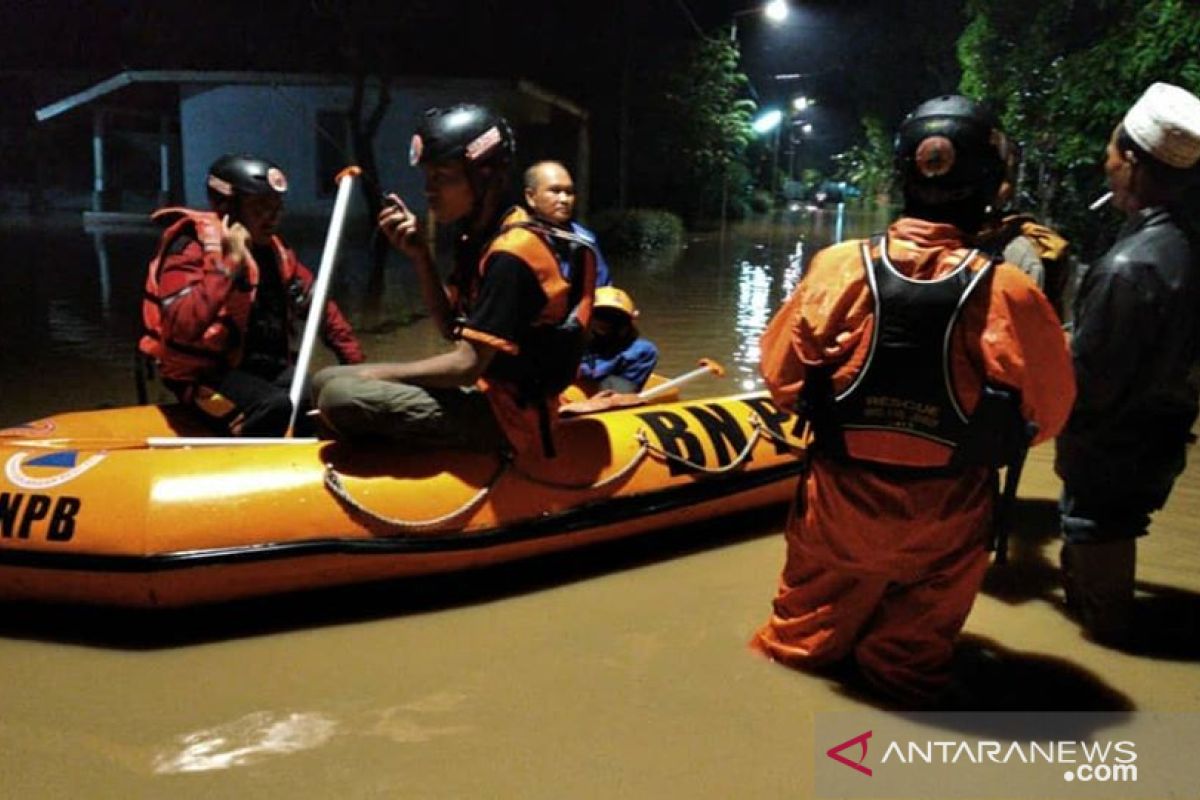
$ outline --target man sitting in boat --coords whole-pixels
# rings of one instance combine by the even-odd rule
[[[635,320],[640,315],[629,294],[614,286],[606,286],[596,289],[588,347],[580,366],[579,377],[584,382],[595,385],[597,389],[625,393],[639,393],[657,365],[659,355],[657,347],[649,340],[640,336]]]
[[[557,416],[558,393],[575,378],[594,299],[595,261],[586,248],[580,270],[564,280],[548,227],[519,207],[504,211],[515,142],[507,120],[485,107],[467,104],[428,110],[411,142],[410,163],[423,169],[428,206],[438,221],[457,226],[452,271],[444,284],[437,272],[426,234],[417,217],[396,194],[389,195],[390,204],[379,216],[379,228],[395,248],[412,259],[432,321],[452,344],[448,351],[416,361],[326,368],[314,376],[314,391],[323,422],[339,437],[349,439],[387,439],[416,446],[479,449],[510,447],[521,453],[540,443],[546,455],[553,455],[551,428]]]
[[[1052,438],[1064,425],[1076,391],[1069,356],[1056,314],[1032,280],[1016,267],[985,256],[968,244],[995,198],[1004,174],[996,117],[968,97],[944,96],[925,102],[904,120],[896,140],[896,161],[905,201],[903,214],[882,236],[835,245],[817,253],[796,289],[763,335],[761,371],[777,405],[802,410],[814,433],[807,473],[802,477],[786,531],[787,556],[769,620],[752,639],[752,646],[775,660],[800,668],[823,668],[849,660],[872,686],[905,704],[933,705],[950,684],[953,647],[987,571],[996,499],[997,466],[1019,456],[1034,425],[1037,442]]]
[[[156,361],[164,383],[218,432],[238,436],[276,436],[285,433],[292,413],[289,390],[314,276],[277,234],[288,182],[282,170],[270,161],[250,155],[223,155],[213,163],[206,178],[211,212],[176,207],[160,209],[152,217],[167,225],[148,270],[143,305],[144,332],[138,350]],[[332,300],[325,307],[323,338],[342,364],[354,364],[365,360],[354,332]]]
[[[611,285],[609,268],[599,248],[595,233],[573,218],[576,198],[575,187],[569,172],[561,162],[547,160],[538,162],[527,168],[524,174],[524,194],[526,205],[536,218],[549,224],[559,231],[569,232],[573,237],[556,236],[551,240],[559,254],[561,271],[564,277],[569,277],[573,262],[580,258],[583,245],[592,250],[596,261],[596,287]]]

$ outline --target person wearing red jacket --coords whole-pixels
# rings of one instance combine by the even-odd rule
[[[148,270],[143,305],[144,332],[138,349],[156,362],[162,379],[183,403],[195,409],[216,431],[236,436],[268,436],[284,434],[291,416],[289,391],[314,277],[276,233],[288,184],[282,170],[271,162],[249,155],[224,155],[213,163],[206,178],[212,212],[170,207],[156,211],[153,218],[167,225]],[[331,300],[324,312],[323,339],[342,364],[356,364],[365,359],[349,323]]]
[[[851,660],[870,685],[904,705],[934,705],[950,683],[953,647],[984,578],[997,493],[997,465],[1029,443],[1051,439],[1065,424],[1075,393],[1069,353],[1056,314],[1031,279],[1013,266],[981,254],[969,244],[1004,175],[995,117],[966,96],[944,96],[923,103],[903,121],[897,141],[897,164],[905,196],[904,214],[880,237],[838,244],[817,253],[797,288],[771,322],[763,337],[761,370],[776,404],[801,411],[814,432],[807,471],[799,483],[786,531],[787,555],[770,619],[754,636],[751,646],[775,660],[794,667],[819,668]]]

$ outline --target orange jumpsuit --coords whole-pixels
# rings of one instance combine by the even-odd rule
[[[865,677],[885,692],[914,705],[934,699],[949,681],[954,641],[969,612],[988,565],[986,545],[992,522],[997,477],[990,467],[971,467],[952,477],[909,475],[814,455],[808,472],[800,481],[786,528],[787,556],[771,618],[756,634],[750,645],[773,659],[795,667],[821,667],[853,655]],[[1011,264],[995,268],[988,295],[978,291],[969,299],[951,335],[950,372],[959,401],[968,414],[976,407],[984,381],[1020,391],[1023,417],[1039,426],[1035,443],[1054,437],[1064,424],[1076,393],[1069,352],[1055,313],[1031,280]],[[874,321],[874,307],[858,241],[829,247],[815,256],[804,279],[771,322],[762,339],[761,371],[776,403],[794,409],[809,368],[833,366],[833,391],[845,390],[867,358]],[[889,227],[889,259],[901,274],[916,280],[931,280],[951,272],[968,252],[958,228],[903,217]],[[894,464],[922,446],[914,437],[893,434],[876,437],[877,456]]]

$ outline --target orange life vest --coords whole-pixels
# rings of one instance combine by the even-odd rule
[[[499,232],[484,249],[478,264],[478,276],[482,279],[489,258],[496,253],[508,253],[524,262],[535,275],[547,301],[520,344],[520,352],[515,356],[497,358],[481,380],[485,390],[507,385],[509,391],[488,393],[498,419],[515,447],[528,440],[531,423],[536,422],[545,453],[552,457],[554,450],[550,434],[559,393],[574,380],[584,349],[592,310],[596,273],[593,245],[575,234],[537,222],[523,208],[515,207],[502,218]],[[564,278],[561,271],[559,257],[552,243],[555,236],[587,248],[582,274]],[[475,280],[470,291],[473,296],[479,284]]]
[[[163,310],[180,296],[163,297],[159,284],[161,270],[169,249],[180,235],[193,234],[203,249],[203,270],[222,270],[222,222],[216,213],[183,208],[164,208],[153,213],[152,219],[169,224],[148,267],[142,305],[143,331],[138,351],[158,361],[164,377],[177,380],[193,380],[199,373],[216,368],[235,367],[242,357],[241,346],[257,290],[259,273],[257,264],[250,258],[243,278],[233,285],[210,324],[197,341],[182,342],[172,338],[163,328]],[[281,240],[273,235],[272,244],[284,286],[288,285],[294,277],[292,263]]]

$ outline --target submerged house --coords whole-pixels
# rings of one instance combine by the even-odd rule
[[[90,187],[80,174],[76,197],[83,199],[85,228],[98,229],[142,224],[151,209],[170,202],[206,208],[205,176],[208,165],[224,152],[252,152],[279,162],[289,177],[288,214],[295,216],[327,216],[332,206],[335,174],[354,161],[350,123],[356,88],[354,77],[288,73],[177,71],[126,71],[37,108],[35,117],[43,126],[90,126]],[[588,114],[582,108],[527,81],[404,78],[391,81],[373,147],[379,174],[366,179],[370,188],[401,193],[416,210],[424,207],[420,173],[408,165],[409,140],[423,109],[466,101],[492,105],[509,119],[517,134],[520,167],[546,157],[563,161],[575,174],[582,212],[586,207],[590,152]],[[382,97],[379,81],[369,78],[363,85],[362,119],[368,118]],[[358,202],[351,213],[364,214],[364,205]]]

